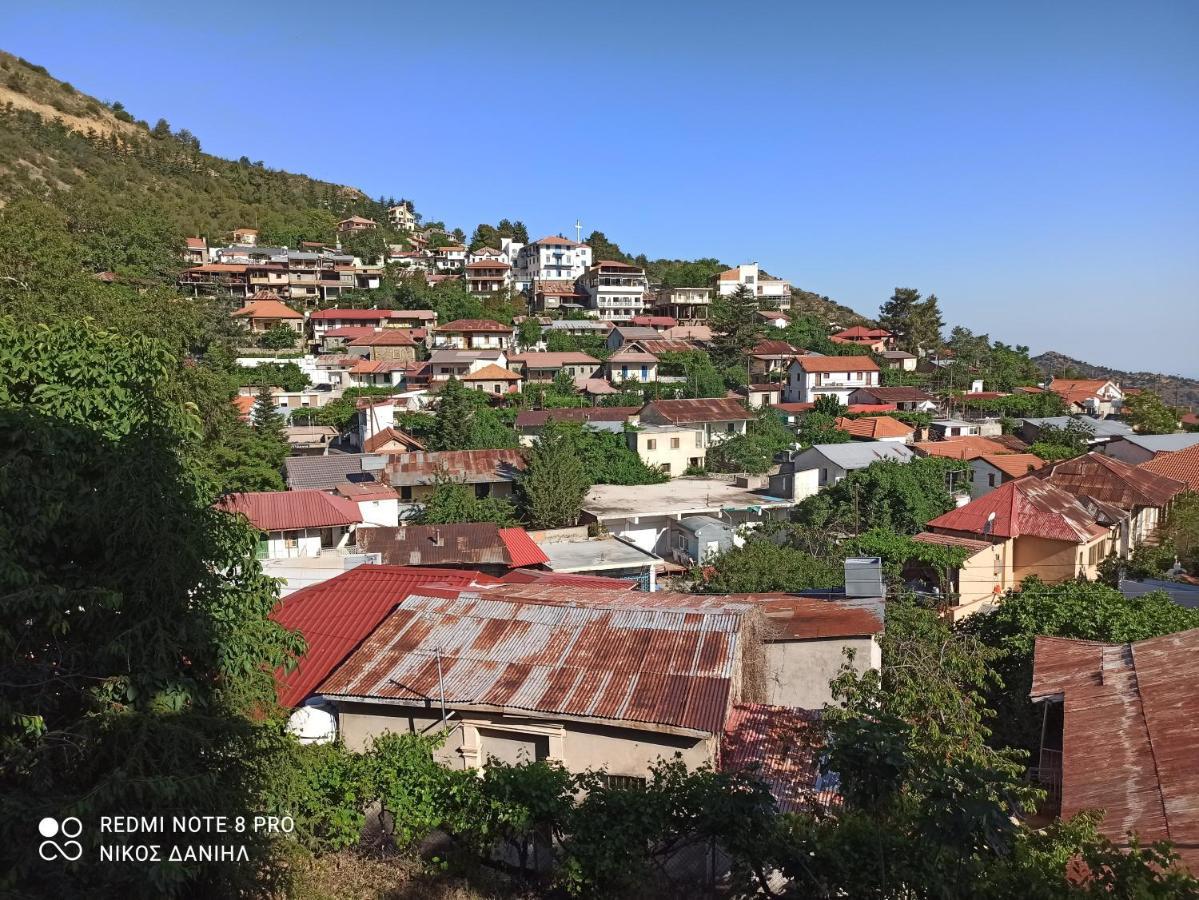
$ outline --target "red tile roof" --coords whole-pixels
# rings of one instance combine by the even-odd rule
[[[200,237],[187,237],[185,240],[188,249],[206,249],[206,242],[204,238]]]
[[[1107,533],[1108,529],[1096,523],[1095,517],[1071,495],[1035,477],[1026,477],[1006,483],[980,498],[929,521],[927,527],[935,531],[949,531],[1008,538],[1030,536],[1075,543],[1086,543]],[[987,521],[993,512],[994,517],[988,530]]]
[[[482,260],[469,263],[465,266],[465,270],[484,270],[497,269],[506,270],[512,268],[509,264],[504,262],[492,260]]]
[[[1199,755],[1194,751],[1199,742],[1199,628],[1127,644],[1114,644],[1046,637],[1036,638],[1031,696],[1035,700],[1061,700],[1064,704],[1061,817],[1065,819],[1088,808],[1105,810],[1099,830],[1122,846],[1131,830],[1144,842],[1171,840],[1191,873],[1199,873]]]
[[[650,423],[688,424],[693,423],[751,419],[753,416],[740,401],[724,398],[703,399],[659,400],[651,402],[642,409],[640,416],[643,422]]]
[[[548,244],[564,245],[570,247],[578,247],[587,246],[561,236],[553,236],[551,235],[532,242],[533,245]]]
[[[805,373],[828,373],[874,371],[880,371],[878,366],[870,356],[824,356],[804,355],[796,357],[795,362]]]
[[[478,370],[461,376],[461,380],[466,382],[477,381],[509,381],[513,382],[520,381],[522,376],[496,364],[489,364]]]
[[[868,328],[861,325],[855,325],[855,326],[836,333],[831,337],[840,338],[844,338],[847,340],[885,340],[891,337],[891,332],[886,330],[886,328]]]
[[[954,438],[943,441],[927,441],[913,443],[913,448],[926,455],[963,460],[972,460],[981,456],[1008,453],[1008,448],[1003,444],[985,437],[972,435]]]
[[[1012,478],[1017,478],[1042,468],[1046,465],[1045,461],[1031,453],[1005,453],[1003,454],[982,454],[979,458]]]
[[[394,489],[383,483],[374,481],[355,482],[347,481],[335,487],[335,493],[352,500],[356,502],[398,499],[398,494]]]
[[[311,312],[309,318],[316,321],[329,320],[362,321],[385,320],[393,317],[393,311],[389,310],[369,309],[351,309],[329,308]]]
[[[768,785],[780,813],[794,813],[810,810],[815,806],[826,808],[840,805],[837,793],[821,784],[820,764],[824,740],[818,711],[758,704],[738,704],[733,707],[727,720],[720,750],[720,770],[731,772],[745,771],[753,774]]]
[[[835,427],[855,437],[876,440],[887,438],[905,438],[911,436],[915,428],[889,416],[881,416],[866,416],[855,419],[851,419],[844,417],[838,417],[835,422]]]
[[[785,341],[779,340],[762,340],[750,350],[750,355],[757,356],[768,356],[789,357],[797,355],[802,351]]]
[[[242,307],[229,314],[233,317],[246,317],[252,319],[303,319],[303,315],[293,310],[278,299],[268,300],[250,300]]]
[[[411,450],[426,450],[426,446],[421,442],[405,432],[393,426],[389,426],[373,434],[363,442],[363,451],[367,453],[375,453],[388,444],[394,442],[398,443],[406,448],[404,452]]]
[[[353,338],[349,343],[353,346],[415,346],[415,342],[405,329],[395,328],[385,328],[378,331],[373,330],[368,334]]]
[[[1181,450],[1160,454],[1151,460],[1141,464],[1138,468],[1154,474],[1168,477],[1186,483],[1191,491],[1199,492],[1199,444]]]
[[[386,566],[362,565],[324,582],[300,590],[283,599],[270,616],[285,627],[302,632],[309,647],[296,669],[289,673],[277,673],[280,704],[289,707],[298,705],[369,635],[395,606],[413,591],[433,584],[457,587],[496,582],[491,576],[472,571]]]
[[[494,333],[511,333],[511,327],[492,320],[480,319],[459,319],[436,327],[435,331],[442,333],[477,333],[481,332]]]
[[[249,419],[256,399],[252,396],[236,396],[232,401],[238,412],[239,418],[245,421]]]
[[[336,497],[319,490],[264,492],[230,494],[216,504],[217,508],[235,514],[243,515],[257,529],[266,532],[351,525],[362,522],[362,518],[356,504],[343,498]]]
[[[743,622],[738,614],[689,610],[648,610],[644,615],[630,616],[627,608],[538,602],[511,595],[520,588],[511,585],[477,592],[462,591],[451,597],[429,591],[409,596],[319,688],[320,693],[334,697],[407,701],[423,704],[443,692],[448,706],[526,711],[632,723],[671,726],[698,733],[721,734],[732,695]],[[612,591],[611,597],[631,597],[637,594]]]
[[[1131,465],[1121,460],[1092,451],[1082,456],[1052,464],[1036,473],[1036,477],[1044,479],[1076,497],[1110,503],[1130,512],[1135,507],[1165,507],[1176,495],[1188,489],[1186,483],[1168,476]]]
[[[341,326],[343,327],[330,328],[324,332],[324,337],[331,338],[354,339],[375,333],[375,326]]]

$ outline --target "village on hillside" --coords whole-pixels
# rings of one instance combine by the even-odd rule
[[[1022,348],[1010,348],[958,328],[944,341],[937,302],[900,289],[879,315],[890,327],[845,326],[792,314],[792,287],[752,262],[717,271],[703,284],[656,284],[633,263],[595,258],[589,245],[561,236],[469,247],[420,226],[406,203],[389,211],[405,241],[366,261],[334,244],[264,247],[248,227],[220,246],[189,238],[181,289],[230,299],[230,315],[244,330],[240,416],[286,435],[285,490],[232,493],[219,502],[258,530],[263,570],[281,580],[279,621],[307,636],[309,653],[281,690],[301,741],[334,740],[363,751],[388,730],[424,731],[451,717],[462,724],[436,754],[450,768],[548,758],[575,772],[602,765],[612,783],[646,784],[658,759],[677,752],[688,765],[761,769],[780,809],[836,801],[812,727],[847,659],[859,674],[882,666],[887,599],[899,591],[923,598],[949,624],[989,613],[1021,586],[1103,582],[1131,597],[1159,589],[1186,608],[1199,606],[1195,549],[1166,536],[1176,503],[1193,518],[1199,484],[1197,417],[1114,381],[1040,376]],[[1123,711],[1144,706],[1151,732],[1193,728],[1193,721],[1146,693],[1160,669],[1158,643],[1174,654],[1199,649],[1199,631],[1114,647],[1128,678],[1093,688],[1091,643],[1037,638],[1031,696],[1045,716],[1030,772],[1050,796],[1044,812],[1066,816],[1097,804],[1126,810],[1102,826],[1114,840],[1131,827],[1148,840],[1196,825],[1189,813],[1140,809],[1130,787],[1150,779],[1169,797],[1171,776],[1134,756],[1096,781],[1094,768],[1129,741],[1144,740]],[[381,284],[412,284],[465,297],[504,316],[446,319],[442,310],[399,306]],[[346,236],[380,226],[356,216],[337,224]],[[812,561],[818,572],[792,576],[786,553]],[[1069,712],[1074,703],[1100,704],[1084,721]],[[281,364],[292,370],[295,384],[278,384]]]

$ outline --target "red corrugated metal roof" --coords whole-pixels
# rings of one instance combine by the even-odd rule
[[[359,523],[363,520],[355,502],[317,490],[262,492],[231,494],[218,501],[217,508],[235,514],[243,515],[257,529],[266,532],[340,526]]]
[[[1087,809],[1103,809],[1100,830],[1118,844],[1125,843],[1127,831],[1135,831],[1142,841],[1171,840],[1192,873],[1199,873],[1199,728],[1199,628],[1128,644],[1113,644],[1043,637],[1036,638],[1032,698],[1064,701],[1061,817],[1066,818]]]
[[[508,564],[514,567],[518,567],[544,564],[549,561],[548,557],[523,529],[518,527],[500,528],[497,533],[508,551]]]
[[[281,601],[272,614],[272,619],[304,635],[309,647],[296,669],[287,674],[277,673],[279,702],[286,707],[296,706],[312,693],[316,686],[360,644],[398,603],[416,589],[436,585],[455,587],[493,583],[495,578],[471,571],[364,565],[321,583],[298,591]]]
[[[726,724],[721,746],[720,769],[729,772],[745,771],[754,774],[768,786],[780,813],[792,813],[841,805],[839,794],[821,784],[820,763],[824,740],[819,711],[759,704],[740,704],[733,707]]]
[[[458,592],[456,598],[411,594],[319,688],[320,693],[339,698],[406,700],[420,704],[435,703],[443,690],[448,706],[518,710],[671,726],[715,734],[721,733],[730,697],[742,619],[736,613],[623,608],[544,603],[494,596],[512,586],[482,592]],[[611,592],[614,597],[635,596],[625,592]]]
[[[1026,535],[1076,543],[1085,543],[1107,533],[1107,529],[1097,523],[1095,516],[1069,494],[1035,477],[1027,477],[1008,482],[980,498],[929,521],[926,526],[933,531],[950,531],[992,535],[1002,538],[1013,538]],[[988,531],[987,522],[993,512],[994,518]]]

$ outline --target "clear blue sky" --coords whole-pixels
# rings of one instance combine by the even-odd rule
[[[165,118],[198,134],[206,150],[359,186],[371,194],[410,197],[423,215],[466,229],[505,217],[525,220],[531,232],[571,234],[576,216],[631,251],[666,257],[715,256],[729,263],[756,259],[771,271],[870,315],[898,284],[938,294],[949,324],[1119,367],[1199,374],[1199,2],[1059,2],[633,3],[360,3],[8,3],[0,13],[0,44],[102,99],[119,99],[140,119]]]

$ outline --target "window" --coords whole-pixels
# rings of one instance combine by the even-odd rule
[[[656,439],[647,439],[646,446],[648,450],[656,450]]]
[[[703,444],[703,436],[702,432],[695,432],[695,448],[702,448]]]
[[[477,499],[483,499],[489,497],[491,493],[491,483],[481,482],[483,483],[476,483],[474,487],[475,495]]]
[[[996,476],[993,474],[988,474],[988,484],[991,488],[996,486]]]
[[[406,501],[412,500],[413,494],[413,490],[411,486],[400,486],[400,499]]]
[[[680,445],[680,439],[677,437],[673,437],[671,440],[671,449],[679,449]]]
[[[601,780],[607,787],[620,790],[636,790],[645,789],[647,782],[647,778],[636,776],[613,775],[606,773],[601,773]]]
[[[734,433],[736,429],[735,423],[729,422],[726,427],[726,432],[730,434]]]

